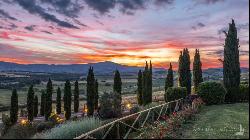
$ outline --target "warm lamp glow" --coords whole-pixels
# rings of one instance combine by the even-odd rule
[[[127,103],[126,106],[129,110],[130,109],[132,108],[132,105],[129,103]]]
[[[87,113],[88,111],[87,107],[86,109],[85,107],[84,112]]]
[[[87,109],[86,105],[84,105],[83,110],[84,113],[87,113],[88,111],[88,107]]]
[[[20,124],[23,125],[27,125],[28,124],[28,120],[26,119],[21,119]]]

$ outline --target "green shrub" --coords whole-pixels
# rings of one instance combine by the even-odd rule
[[[45,121],[47,122],[42,122],[37,125],[36,127],[36,131],[39,133],[43,131],[48,130],[54,127],[55,125],[55,123],[50,121]]]
[[[36,132],[36,128],[32,125],[28,125],[24,126],[19,124],[17,124],[12,126],[8,129],[7,133],[3,136],[3,138],[10,139],[28,139],[32,137]]]
[[[107,118],[111,118],[115,117],[115,112],[113,106],[113,94],[111,93],[107,93],[105,92],[101,97],[99,103],[100,101],[100,108],[99,113],[101,117],[107,119]]]
[[[2,121],[5,126],[11,126],[12,122],[11,124],[11,120],[10,117],[6,114],[2,114]]]
[[[3,113],[2,116],[3,127],[1,131],[1,135],[5,135],[5,134],[11,126],[12,125],[10,117],[6,114]]]
[[[240,91],[239,100],[240,102],[249,101],[249,84],[241,84],[240,87]]]
[[[101,126],[102,124],[100,120],[95,118],[84,118],[84,119],[77,121],[70,121],[60,125],[48,131],[41,134],[36,135],[34,138],[49,139],[72,139],[76,137],[81,135],[82,134],[97,128]],[[95,136],[96,137],[101,136],[102,134],[102,132],[98,132]]]
[[[224,103],[226,92],[226,91],[222,84],[217,82],[204,82],[202,83],[198,86],[197,93],[207,105],[220,104]]]
[[[187,95],[187,89],[184,87],[170,87],[165,93],[164,97],[166,102],[168,102],[176,100],[181,98],[185,98]]]
[[[132,114],[136,113],[140,111],[140,107],[138,106],[133,106],[130,110],[130,114]]]

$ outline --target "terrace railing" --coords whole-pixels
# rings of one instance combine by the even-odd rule
[[[98,128],[81,135],[75,138],[76,139],[104,139],[111,138],[122,139],[126,139],[130,138],[130,134],[132,137],[136,137],[140,136],[141,132],[140,128],[143,128],[144,126],[151,125],[155,122],[166,118],[163,116],[171,114],[172,112],[176,112],[182,109],[183,107],[184,102],[183,98],[177,100],[166,103],[146,109],[142,111],[133,114],[117,119]]]

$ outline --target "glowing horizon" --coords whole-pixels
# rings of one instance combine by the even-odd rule
[[[188,1],[176,0],[151,0],[147,1],[139,0],[86,0],[80,2],[76,0],[47,1],[41,0],[10,0],[6,1],[0,1],[0,61],[10,62],[24,64],[79,64],[94,63],[108,61],[130,66],[144,66],[146,60],[151,60],[154,67],[161,68],[167,68],[171,61],[175,69],[177,68],[179,55],[183,48],[188,48],[192,62],[195,49],[200,49],[202,64],[203,62],[203,69],[210,68],[218,68],[223,66],[218,59],[223,58],[223,47],[225,36],[222,32],[227,29],[232,17],[235,20],[238,31],[238,36],[240,40],[240,59],[241,67],[245,67],[249,68],[249,13],[244,11],[249,11],[249,0],[192,0]]]

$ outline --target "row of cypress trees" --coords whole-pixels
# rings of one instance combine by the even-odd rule
[[[179,86],[182,87],[186,87],[187,89],[188,96],[190,93],[191,95],[191,74],[190,63],[191,63],[190,61],[190,57],[189,52],[187,48],[185,48],[181,53],[179,57],[179,67],[178,71],[179,77],[178,76],[179,80]]]
[[[144,71],[139,70],[138,74],[137,85],[137,96],[138,104],[141,105],[146,105],[152,102],[152,64],[150,60],[150,66],[148,66],[147,60],[146,62]]]
[[[188,95],[190,95],[191,94],[192,78],[190,66],[191,63],[190,58],[189,52],[187,48],[185,48],[180,54],[179,59],[178,78],[178,83],[180,87],[186,87],[187,89]],[[200,57],[200,53],[198,49],[196,49],[195,52],[193,66],[193,76],[194,90],[196,91],[197,88],[200,83],[203,82],[202,73],[202,65]],[[174,86],[174,82],[172,65],[170,62],[170,67],[169,67],[165,85],[165,92],[169,87],[173,87]]]
[[[36,117],[37,117],[38,113],[38,99],[37,94],[36,96],[33,89],[33,85],[32,84],[29,88],[27,98],[27,105],[28,119],[29,121],[33,121],[33,118]],[[13,89],[11,97],[11,101],[10,114],[10,120],[12,124],[15,124],[17,122],[18,118],[18,109],[19,111],[18,102],[18,97],[17,90],[15,89]]]
[[[45,120],[48,120],[49,117],[52,112],[52,102],[53,87],[51,79],[49,79],[49,80],[46,87],[46,91],[43,90],[41,95],[40,114],[40,115],[45,117]],[[34,96],[35,93],[34,92],[33,86],[30,86],[27,97],[27,107],[28,119],[29,121],[33,121],[33,118],[38,116],[38,107],[39,103],[38,102],[38,98],[36,95]],[[69,119],[71,115],[71,96],[72,98],[71,90],[71,86],[70,81],[67,80],[64,87],[64,95],[63,99],[64,103],[65,119]],[[77,113],[79,109],[79,92],[78,81],[75,82],[74,95],[74,112],[76,112]],[[61,90],[58,86],[57,92],[56,105],[56,112],[57,114],[61,114]],[[13,96],[16,97],[16,90],[13,90]],[[13,105],[16,101],[12,100]],[[12,121],[15,122],[15,119]]]
[[[92,106],[88,106],[89,112],[88,110],[88,115],[92,115],[94,111],[94,109],[97,109],[98,105],[98,83],[97,79],[94,79],[93,67],[90,67],[88,76],[87,85],[87,90],[89,94],[87,96],[87,105],[91,105]],[[52,102],[53,87],[51,79],[49,79],[48,83],[47,81],[46,91],[42,90],[40,106],[40,115],[45,117],[45,120],[48,120],[50,115],[52,112]],[[39,106],[37,94],[36,96],[32,84],[29,88],[27,96],[27,111],[28,119],[29,121],[33,121],[34,117],[37,117],[39,111],[38,106]],[[69,80],[67,80],[64,86],[64,95],[63,99],[64,103],[65,118],[68,120],[71,116],[71,107],[72,97],[71,88],[71,84]],[[11,102],[10,117],[13,124],[17,122],[18,118],[18,96],[16,88],[12,91]],[[79,110],[79,85],[77,80],[74,84],[74,111],[76,114]],[[58,86],[57,92],[56,90],[57,95],[56,100],[56,112],[57,114],[61,114],[61,99],[61,90]]]
[[[145,105],[152,102],[152,64],[150,60],[150,68],[148,68],[148,66],[147,61],[144,71],[139,70],[138,74],[137,85],[137,100],[139,105]],[[181,53],[179,59],[179,67],[178,71],[179,77],[178,82],[179,80],[179,86],[187,88],[188,94],[191,94],[191,82],[190,57],[189,52],[187,48],[185,48]],[[203,82],[202,73],[202,64],[200,58],[200,54],[198,49],[196,49],[195,52],[194,60],[193,65],[193,81],[195,89],[198,87],[199,83]],[[171,62],[170,64],[165,82],[165,92],[169,87],[173,87],[174,85],[173,68]]]
[[[229,23],[229,28],[228,32],[224,31],[224,32],[226,36],[224,48],[224,60],[219,59],[223,64],[223,82],[225,89],[226,87],[227,93],[225,99],[226,102],[235,102],[237,99],[237,93],[239,93],[240,82],[241,72],[240,66],[239,49],[240,48],[237,30],[234,20],[232,18],[232,23]],[[189,53],[187,48],[185,49],[184,49],[179,58],[179,85],[187,88],[189,95],[191,92],[191,81],[190,62],[190,58]],[[196,49],[194,58],[193,67],[193,78],[194,88],[196,92],[199,83],[203,82],[202,73],[202,64],[200,58],[200,54],[198,49]]]

